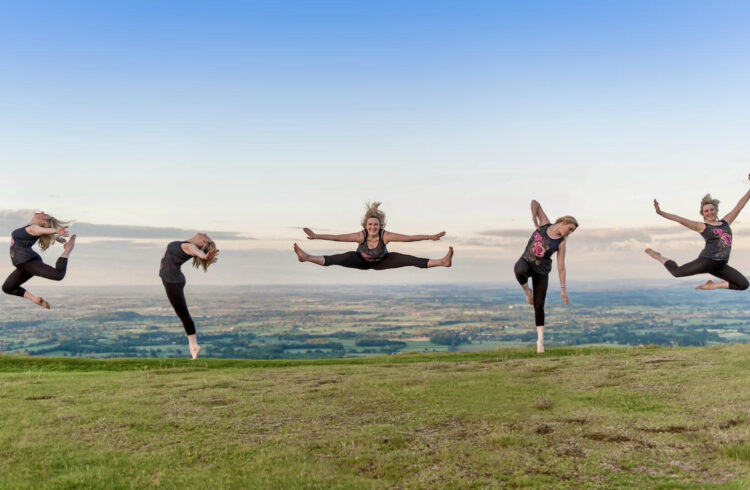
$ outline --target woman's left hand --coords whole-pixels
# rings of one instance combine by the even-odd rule
[[[443,231],[439,233],[435,235],[434,235],[430,238],[431,240],[436,241],[446,235],[446,233],[447,232]]]
[[[565,305],[569,305],[569,299],[565,289],[563,288],[561,291],[561,298]]]

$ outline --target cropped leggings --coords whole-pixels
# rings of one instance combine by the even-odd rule
[[[45,263],[41,259],[36,259],[20,264],[16,268],[8,277],[2,286],[3,293],[23,297],[26,291],[21,285],[30,279],[35,276],[57,281],[62,280],[66,274],[68,259],[61,257],[56,262],[55,268]]]
[[[412,266],[420,268],[427,268],[429,259],[415,257],[410,255],[390,252],[381,260],[377,262],[369,262],[364,260],[358,252],[348,252],[340,254],[324,256],[324,266],[336,265],[364,270],[370,269],[377,270],[381,270]]]
[[[728,265],[727,261],[719,260],[714,260],[700,256],[698,259],[679,266],[672,260],[668,260],[664,265],[671,274],[676,277],[682,277],[705,273],[713,275],[729,282],[729,289],[738,290],[746,290],[750,284],[745,276],[741,273]]]
[[[538,273],[533,271],[530,264],[522,258],[515,263],[514,272],[518,282],[522,285],[526,285],[530,277],[532,281],[533,304],[535,315],[535,322],[536,326],[544,326],[545,316],[544,307],[548,284],[549,275]]]
[[[195,325],[189,313],[184,294],[185,282],[175,283],[162,281],[165,288],[168,300],[173,307],[177,315],[182,322],[187,335],[192,335],[196,334]]]

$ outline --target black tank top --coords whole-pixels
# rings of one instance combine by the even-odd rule
[[[714,260],[728,261],[730,256],[732,240],[732,232],[728,222],[721,220],[721,225],[713,225],[706,223],[706,227],[701,234],[706,242],[706,244],[699,257],[708,258]]]
[[[374,249],[370,249],[367,244],[367,231],[363,229],[364,239],[358,246],[357,251],[364,260],[368,262],[378,262],[384,258],[388,253],[383,238],[383,228],[379,232],[378,242]]]
[[[522,256],[522,258],[528,262],[537,273],[547,274],[551,271],[552,263],[551,256],[558,250],[559,246],[564,240],[562,237],[556,239],[548,236],[547,231],[551,224],[545,224],[533,233]]]
[[[22,227],[13,231],[11,236],[10,255],[13,265],[16,266],[32,260],[41,260],[41,256],[39,254],[32,250],[32,246],[36,243],[39,237],[31,235],[26,231],[26,227]]]
[[[174,283],[181,283],[186,282],[185,277],[181,270],[181,265],[193,257],[184,252],[180,246],[184,243],[190,243],[186,241],[175,241],[168,244],[166,251],[161,261],[161,265],[159,275],[165,282]]]

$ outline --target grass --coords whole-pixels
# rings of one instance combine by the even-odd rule
[[[750,346],[738,345],[703,349],[623,348],[550,349],[541,357],[528,350],[294,361],[143,359],[90,360],[0,356],[0,488],[485,488],[490,487],[627,488],[747,488],[750,465]]]

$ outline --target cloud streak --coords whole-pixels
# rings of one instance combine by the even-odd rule
[[[109,225],[81,222],[75,222],[71,227],[81,236],[97,238],[146,239],[173,239],[192,235],[197,231],[205,230],[191,230],[173,227],[160,227],[117,225]],[[33,210],[0,210],[0,233],[8,235],[15,229],[20,227],[27,223],[33,213]],[[206,231],[214,240],[255,240],[255,238],[234,232]]]

